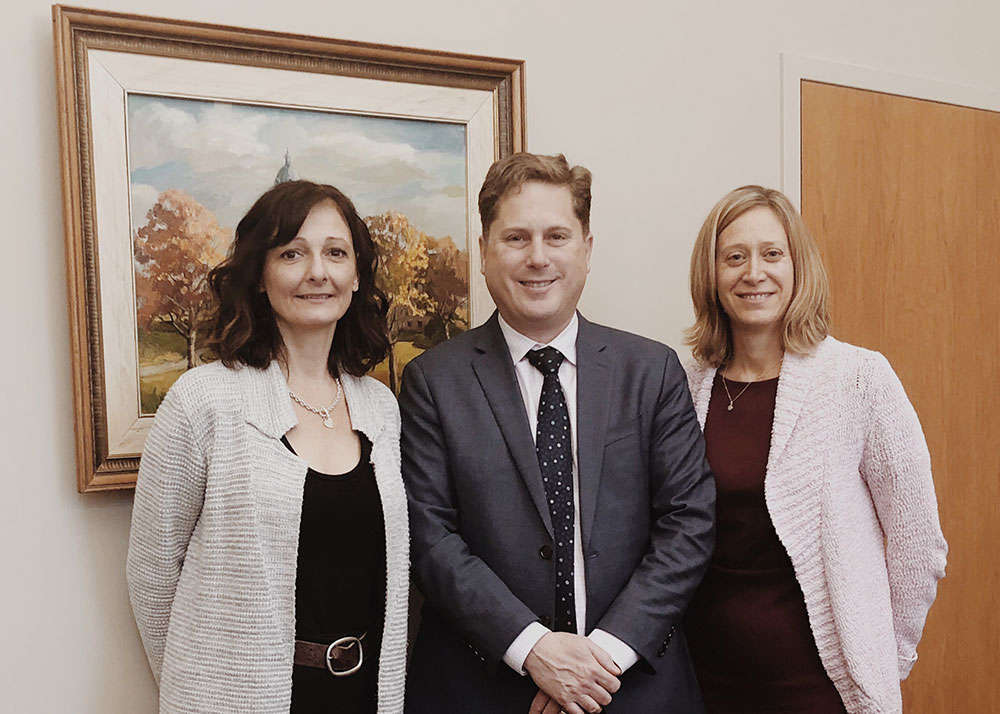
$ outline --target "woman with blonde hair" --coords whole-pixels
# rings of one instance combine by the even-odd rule
[[[900,682],[916,661],[916,647],[939,580],[944,574],[947,546],[940,529],[928,451],[917,416],[891,366],[882,354],[838,341],[829,335],[828,282],[818,250],[797,211],[780,191],[745,185],[724,196],[709,213],[696,240],[691,262],[691,290],[696,319],[687,336],[696,361],[688,369],[689,384],[717,485],[717,546],[708,572],[690,607],[686,621],[689,644],[708,712],[868,713],[901,711]]]

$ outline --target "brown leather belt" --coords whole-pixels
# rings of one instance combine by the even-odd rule
[[[353,675],[360,670],[364,662],[364,654],[362,641],[368,633],[364,633],[360,637],[350,636],[342,637],[329,644],[323,644],[299,640],[295,640],[294,664],[304,666],[328,670],[334,677],[341,677]]]

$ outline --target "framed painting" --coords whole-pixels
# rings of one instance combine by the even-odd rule
[[[81,493],[133,486],[145,438],[160,400],[181,373],[213,357],[204,344],[213,308],[205,277],[226,254],[236,223],[256,198],[275,183],[300,178],[336,185],[355,201],[384,257],[379,279],[390,298],[391,357],[374,374],[395,389],[402,366],[419,352],[486,319],[493,307],[479,271],[476,193],[492,161],[524,147],[524,63],[520,61],[387,46],[53,6],[60,130],[78,481]]]

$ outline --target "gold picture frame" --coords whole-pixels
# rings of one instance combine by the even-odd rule
[[[451,123],[464,125],[466,166],[464,206],[469,269],[468,325],[483,322],[493,306],[478,270],[476,190],[493,160],[525,148],[524,61],[398,47],[58,6],[53,11],[74,402],[78,491],[86,493],[134,486],[143,443],[153,417],[143,414],[138,391],[136,313],[126,120],[127,97],[138,94]]]

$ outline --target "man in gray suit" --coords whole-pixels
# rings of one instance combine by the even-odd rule
[[[403,422],[402,466],[410,503],[413,574],[427,601],[410,660],[406,709],[409,714],[550,714],[606,711],[636,714],[703,712],[680,624],[685,608],[704,573],[712,547],[715,490],[683,371],[673,350],[647,339],[591,323],[575,312],[589,269],[593,239],[589,227],[591,173],[582,167],[570,168],[564,157],[520,153],[498,161],[490,168],[480,194],[482,272],[498,310],[486,323],[424,353],[405,368],[400,401]]]

